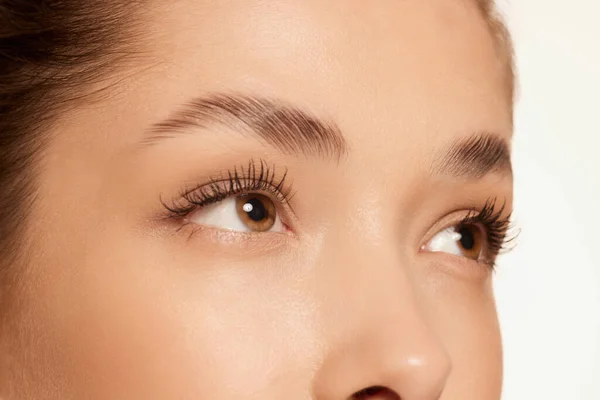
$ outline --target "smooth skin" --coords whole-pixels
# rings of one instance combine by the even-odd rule
[[[212,2],[186,0],[147,6],[143,50],[128,71],[117,71],[103,84],[110,87],[101,100],[66,112],[54,127],[39,169],[39,193],[29,221],[30,250],[11,324],[0,348],[10,367],[0,391],[7,399],[337,399],[472,400],[500,399],[502,352],[492,287],[492,268],[455,254],[425,252],[422,247],[435,234],[493,196],[503,200],[509,212],[512,200],[512,174],[495,170],[479,178],[432,172],[432,166],[450,144],[486,131],[509,143],[512,135],[512,105],[494,39],[474,3],[466,0],[410,1],[237,0]],[[337,125],[347,147],[344,155],[286,152],[232,125],[208,124],[147,143],[148,130],[193,99],[216,93],[235,93],[278,101]],[[250,160],[265,160],[291,183],[294,194],[288,205],[276,203],[287,231],[248,234],[213,226],[180,226],[164,218],[164,201]]]

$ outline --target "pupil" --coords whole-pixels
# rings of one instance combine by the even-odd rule
[[[244,206],[244,209],[247,213],[248,217],[254,221],[259,222],[266,218],[268,213],[262,202],[258,199],[255,198],[248,200]],[[246,210],[251,210],[247,212]]]
[[[465,250],[472,250],[475,246],[475,238],[471,230],[467,227],[462,227],[458,232],[461,236],[460,243]]]

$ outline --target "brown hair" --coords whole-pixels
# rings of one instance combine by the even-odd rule
[[[0,279],[4,276],[8,265],[14,263],[25,237],[26,221],[24,217],[36,199],[35,181],[36,173],[36,161],[48,138],[47,132],[60,112],[80,101],[90,98],[89,88],[94,84],[102,81],[106,74],[116,69],[128,54],[132,54],[133,12],[136,8],[135,2],[118,2],[107,0],[0,0]]]
[[[4,264],[12,264],[25,237],[26,220],[25,216],[36,199],[36,162],[48,138],[47,132],[60,112],[89,97],[89,88],[105,79],[106,74],[118,69],[121,62],[133,53],[133,45],[140,42],[134,21],[142,20],[138,12],[146,6],[147,2],[103,0],[0,0],[0,279],[7,268]],[[476,0],[502,48],[503,59],[509,72],[511,96],[513,83],[512,62],[512,49],[508,32],[494,12],[492,0]]]

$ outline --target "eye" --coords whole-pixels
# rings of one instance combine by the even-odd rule
[[[434,252],[441,252],[463,257],[477,261],[482,260],[485,256],[486,236],[481,227],[475,224],[462,224],[447,228],[435,235],[427,244],[423,246],[423,251]]]
[[[264,195],[258,194],[243,194],[245,195],[232,196],[205,207],[200,208],[190,214],[186,219],[189,222],[200,225],[214,227],[227,230],[245,232],[265,232],[269,231],[282,232],[285,228],[278,215],[276,206],[270,198]]]

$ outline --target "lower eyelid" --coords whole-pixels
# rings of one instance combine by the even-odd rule
[[[208,256],[212,251],[217,256],[221,257],[225,254],[232,255],[236,253],[244,257],[263,255],[276,251],[285,246],[290,247],[297,243],[295,235],[288,232],[246,232],[230,231],[212,227],[208,227],[191,223],[185,223],[177,229],[176,235],[179,239],[180,245],[185,247],[187,251],[197,251],[204,256]]]
[[[483,283],[487,281],[495,270],[495,264],[471,259],[464,257],[446,253],[427,253],[422,255],[427,257],[424,265],[431,269],[435,273],[440,273],[461,279],[478,281]]]

